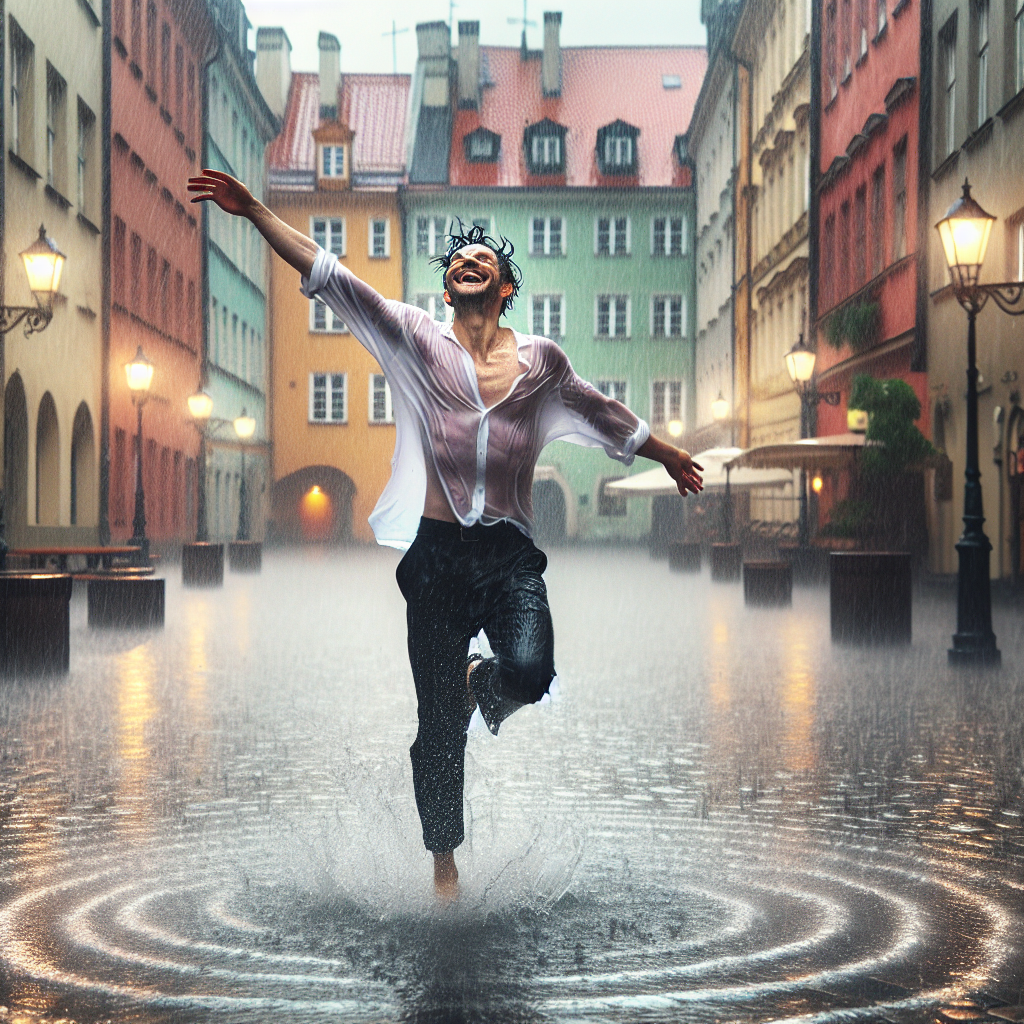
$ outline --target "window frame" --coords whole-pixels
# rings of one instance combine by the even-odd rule
[[[972,0],[972,13],[974,17],[974,31],[975,49],[974,60],[975,80],[974,84],[975,94],[975,104],[976,128],[981,127],[988,119],[989,95],[988,85],[991,32],[991,9],[989,0]]]
[[[532,256],[555,257],[563,257],[567,255],[566,234],[567,221],[564,215],[558,214],[549,214],[545,215],[531,215],[527,224],[528,254]],[[551,242],[552,232],[551,228],[553,220],[558,220],[560,224],[559,233],[559,246],[558,251],[552,251]],[[535,225],[537,221],[543,221],[543,245],[541,251],[536,250]]]
[[[412,305],[428,313],[434,321],[441,324],[450,323],[455,310],[444,301],[443,292],[419,292],[414,294]],[[439,318],[436,313],[439,309],[444,312],[444,318]],[[434,307],[433,312],[430,307],[432,302]]]
[[[604,396],[620,402],[622,404],[628,406],[629,388],[629,384],[628,380],[599,379],[594,382],[594,388]],[[616,393],[610,393],[613,391],[617,391],[620,384],[623,397],[620,399]]]
[[[368,379],[368,408],[367,415],[369,424],[375,426],[393,425],[395,422],[391,388],[384,373],[370,373]],[[383,382],[384,406],[385,418],[376,418],[374,414],[376,406],[375,400],[377,391],[377,380]]]
[[[390,217],[368,218],[368,256],[372,259],[389,259],[391,255],[390,236]],[[380,254],[375,251],[376,225],[384,224],[383,241],[383,250]]]
[[[321,299],[312,297],[309,301],[309,332],[316,335],[335,334],[350,334],[347,324]],[[321,307],[325,310],[324,327],[317,326],[317,311]]]
[[[311,215],[309,221],[309,237],[327,251],[333,253],[339,260],[347,257],[347,220],[344,216],[322,215]],[[340,223],[340,245],[335,246],[336,224]],[[321,233],[317,227],[317,222],[323,222],[325,229]],[[317,237],[322,234],[325,240],[324,244],[320,243]]]
[[[309,371],[308,415],[307,422],[311,425],[348,425],[348,372],[320,371]],[[325,377],[325,417],[315,417],[316,377]],[[337,378],[341,378],[342,383],[341,387],[343,411],[342,417],[334,417],[334,404],[335,382]]]
[[[650,411],[650,426],[652,430],[667,429],[669,424],[675,419],[685,423],[685,381],[681,378],[657,378],[651,380],[649,389]],[[678,386],[679,392],[679,414],[676,418],[671,415],[672,407],[672,386]],[[659,386],[664,386],[662,406],[657,410],[655,396]],[[664,414],[664,418],[655,415],[656,411],[660,414]]]
[[[689,254],[688,237],[688,215],[685,211],[680,213],[661,213],[652,215],[650,225],[650,253],[652,257],[663,258],[684,258]],[[674,234],[671,223],[676,220],[680,220],[680,248],[678,252],[673,251],[672,244]],[[659,249],[657,242],[659,221],[665,221],[665,227],[662,232],[663,236],[663,245]]]
[[[943,103],[942,124],[944,135],[940,162],[957,151],[956,138],[956,100],[957,70],[956,66],[957,30],[957,16],[955,11],[939,32],[941,52],[938,67],[940,76],[942,103]]]
[[[650,304],[650,336],[657,339],[672,340],[685,340],[687,336],[687,302],[685,293],[656,293],[651,295]],[[678,299],[680,304],[679,317],[680,333],[672,333],[670,329],[660,333],[656,333],[655,326],[658,315],[656,307],[659,302],[668,303]],[[668,327],[671,328],[672,318],[671,307],[662,310],[662,314]]]
[[[630,215],[608,214],[594,217],[594,255],[600,257],[615,257],[630,256],[632,252],[632,219]],[[600,243],[602,231],[601,232],[601,221],[608,221],[608,236],[609,246],[607,251],[602,251]],[[618,246],[619,233],[618,228],[618,222],[625,220],[625,238],[624,247],[620,250]]]
[[[530,294],[528,298],[528,326],[531,334],[543,337],[561,343],[565,336],[566,317],[565,298],[564,292],[549,292],[551,293]],[[551,332],[551,303],[556,298],[559,302],[558,318],[561,329],[556,333]],[[536,316],[538,299],[542,304],[543,310],[542,314],[543,328],[539,333],[536,329]]]
[[[594,309],[594,337],[598,340],[627,341],[632,338],[632,308],[631,295],[627,293],[600,293],[595,296]],[[601,306],[602,300],[609,300],[608,318],[609,330],[606,334],[600,331],[601,321]],[[619,313],[618,302],[625,299],[625,333],[620,333],[616,330],[610,330],[613,326],[617,327],[619,320]]]
[[[415,242],[416,255],[432,258],[445,253],[444,239],[447,235],[446,225],[449,219],[432,213],[423,215],[417,215],[415,229],[416,233]],[[427,244],[425,249],[421,245],[421,226],[424,222],[427,226]],[[442,225],[438,233],[438,224]]]
[[[318,178],[329,180],[341,180],[346,178],[348,166],[347,146],[342,143],[327,143],[318,145]],[[330,171],[325,170],[327,158],[330,160]],[[337,167],[339,153],[340,155],[341,167],[340,172]]]

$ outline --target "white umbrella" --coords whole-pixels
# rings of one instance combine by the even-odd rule
[[[678,493],[678,488],[663,466],[659,465],[652,469],[606,485],[605,491],[633,496],[649,496],[670,495]],[[703,466],[702,474],[705,490],[724,488],[726,484],[726,464],[743,454],[743,449],[731,447],[709,449],[693,456],[693,461]],[[781,487],[794,483],[791,471],[777,469],[744,469],[733,469],[729,475],[729,482],[732,488]]]

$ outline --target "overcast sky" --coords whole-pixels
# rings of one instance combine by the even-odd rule
[[[317,35],[322,30],[336,35],[342,43],[342,70],[353,72],[387,72],[392,70],[392,23],[401,33],[394,37],[398,71],[412,73],[416,57],[415,24],[435,20],[479,20],[483,45],[518,45],[522,24],[509,24],[509,18],[522,19],[523,0],[459,0],[450,13],[449,0],[244,0],[252,26],[284,26],[293,47],[292,68],[298,71],[317,71]],[[539,49],[542,42],[542,20],[544,10],[562,10],[562,45],[703,45],[707,39],[699,18],[700,0],[527,0],[527,19],[538,24],[528,27],[528,46]]]

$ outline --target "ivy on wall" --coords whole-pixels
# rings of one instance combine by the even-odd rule
[[[879,302],[859,302],[838,309],[827,318],[824,327],[826,339],[832,348],[839,350],[847,344],[856,354],[870,347],[877,341],[880,328],[881,311]]]

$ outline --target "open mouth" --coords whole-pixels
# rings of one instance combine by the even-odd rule
[[[467,284],[484,283],[484,276],[478,272],[473,270],[466,270],[460,272],[456,277],[457,283]]]

